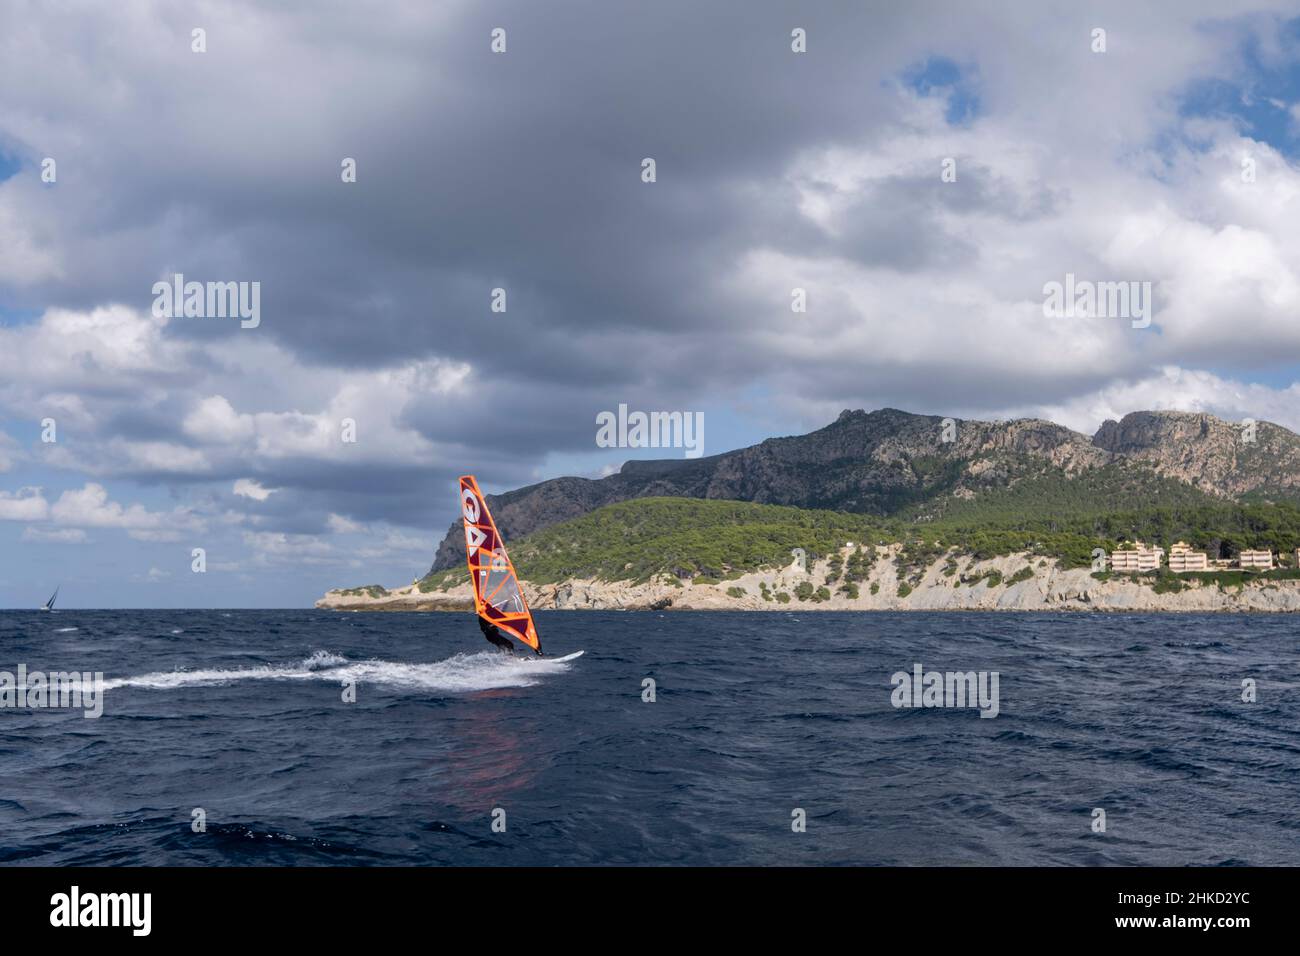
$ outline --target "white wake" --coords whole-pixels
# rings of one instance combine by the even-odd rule
[[[283,666],[271,665],[233,669],[202,669],[152,673],[103,681],[105,690],[127,687],[163,690],[188,687],[221,685],[250,680],[352,682],[413,690],[458,693],[536,685],[540,678],[567,672],[572,663],[542,658],[510,657],[495,651],[456,655],[446,660],[429,663],[408,663],[377,660],[355,661],[323,651],[317,651],[305,660]]]

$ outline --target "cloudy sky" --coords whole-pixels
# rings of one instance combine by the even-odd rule
[[[423,572],[455,510],[454,477],[470,471],[492,492],[563,474],[597,475],[640,453],[595,447],[596,414],[618,408],[704,412],[706,455],[823,425],[845,407],[891,407],[969,417],[1045,416],[1085,431],[1135,408],[1181,408],[1300,424],[1300,2],[1073,3],[469,2],[346,3],[6,2],[0,6],[0,606],[33,607],[61,582],[67,606],[306,606],[331,585],[408,582]],[[1152,283],[1153,319],[1044,317],[1044,284],[1066,278]],[[154,315],[154,283],[179,273],[188,280],[260,283],[260,321]],[[208,573],[191,574],[191,551],[202,547]],[[506,312],[491,311],[492,289],[506,289]],[[794,288],[806,289],[807,312],[791,311]],[[794,29],[806,30],[806,53],[791,50]],[[491,50],[493,29],[505,30],[505,53]],[[644,158],[655,159],[656,182],[642,181]],[[356,182],[343,182],[343,160],[356,160]],[[342,441],[344,419],[356,422],[356,442]]]

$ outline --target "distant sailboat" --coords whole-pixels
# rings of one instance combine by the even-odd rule
[[[44,611],[52,611],[59,593],[59,588],[57,587],[53,594],[41,609]]]

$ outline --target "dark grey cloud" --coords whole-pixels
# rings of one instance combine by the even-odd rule
[[[59,267],[0,285],[6,307],[90,309],[117,301],[147,312],[154,280],[179,270],[189,278],[260,280],[263,324],[255,333],[208,321],[173,321],[164,338],[194,347],[183,363],[132,377],[69,368],[65,383],[93,409],[101,465],[140,482],[203,486],[247,477],[284,490],[262,503],[214,498],[280,532],[313,533],[330,512],[420,526],[446,510],[441,486],[467,467],[491,472],[499,484],[530,482],[547,456],[592,452],[596,413],[618,405],[681,410],[766,388],[776,404],[991,407],[1062,401],[1171,357],[1110,330],[1046,330],[1017,311],[1068,268],[1106,270],[1108,237],[1074,201],[1133,188],[1119,149],[1140,150],[1167,114],[1166,95],[1200,67],[1207,3],[1154,12],[1115,2],[1097,9],[1119,42],[1112,60],[1091,60],[1085,44],[1092,17],[1063,2],[980,8],[954,3],[396,4],[381,14],[346,2],[204,7],[133,3],[120,9],[12,4],[0,17],[0,136],[30,164],[57,153],[59,186],[21,197],[31,234],[59,252]],[[433,359],[470,366],[466,389],[396,391],[383,412],[431,448],[404,458],[391,437],[379,456],[363,443],[356,460],[218,450],[183,427],[196,402],[219,393],[240,413],[337,414],[319,368],[359,375]],[[903,73],[939,55],[978,70],[980,113],[946,127],[943,104],[902,84]],[[207,466],[167,470],[110,448],[112,441],[167,443],[204,452]],[[809,284],[815,312],[797,321],[786,306],[792,283]],[[247,342],[274,344],[283,357],[246,373]],[[959,183],[939,184],[938,160],[958,157]],[[209,53],[189,53],[189,30],[207,28]],[[339,182],[343,156],[358,160],[359,183]],[[809,53],[790,53],[790,29],[807,29]],[[489,52],[489,30],[507,29],[508,53]],[[508,312],[489,312],[489,290],[507,289]],[[644,156],[657,160],[658,183],[639,181]],[[921,293],[952,289],[952,301],[921,301]],[[1183,354],[1209,358],[1224,350],[1190,345]],[[821,222],[806,206],[819,200],[832,209]]]

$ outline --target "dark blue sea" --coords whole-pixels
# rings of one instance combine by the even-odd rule
[[[103,671],[103,717],[87,720],[79,710],[0,709],[0,862],[9,864],[476,865],[662,864],[1158,865],[1300,864],[1300,683],[1296,619],[1280,616],[802,613],[541,613],[538,625],[551,656],[586,650],[570,663],[507,660],[486,646],[468,615],[286,611],[90,611],[0,612],[0,670]],[[891,675],[919,663],[926,669],[999,672],[999,716],[981,719],[978,709],[893,707]],[[1257,681],[1257,702],[1242,702],[1242,679]],[[1093,808],[1106,811],[1106,833],[1093,833]],[[655,681],[655,702],[642,701],[646,678]],[[494,811],[504,811],[505,832],[493,832]],[[807,831],[791,827],[802,809]]]

